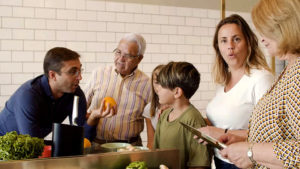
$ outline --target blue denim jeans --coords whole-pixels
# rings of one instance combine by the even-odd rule
[[[240,169],[233,164],[228,163],[219,159],[216,157],[214,157],[214,158],[216,169]]]

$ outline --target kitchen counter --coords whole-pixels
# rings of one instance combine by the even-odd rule
[[[179,169],[179,150],[173,149],[168,149],[164,150],[153,150],[130,152],[114,152],[106,153],[90,154],[82,156],[74,156],[54,158],[44,158],[25,160],[8,161],[4,161],[0,162],[0,168],[11,169],[125,169],[127,165],[131,162],[136,161],[145,161],[147,165],[148,169],[160,168],[159,167],[160,164],[164,164],[171,169]]]

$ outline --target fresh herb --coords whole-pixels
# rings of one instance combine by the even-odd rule
[[[125,168],[128,169],[147,169],[146,163],[143,161],[134,161],[136,162],[132,162]]]
[[[0,136],[0,159],[5,160],[16,160],[34,158],[38,157],[43,151],[44,143],[43,139],[41,139],[36,137],[32,137],[28,135],[21,135],[23,134],[18,135],[16,131],[6,133],[4,136]]]

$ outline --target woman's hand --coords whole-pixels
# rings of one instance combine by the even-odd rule
[[[225,158],[227,158],[230,162],[234,163],[237,167],[242,168],[249,168],[253,165],[249,158],[248,159],[247,153],[249,145],[249,143],[247,142],[236,142],[238,143],[234,143],[227,146],[228,147],[220,151],[221,155]]]
[[[101,118],[108,118],[114,116],[117,112],[117,107],[116,105],[112,107],[111,106],[108,102],[107,107],[105,111],[103,111],[104,105],[105,103],[104,98],[101,102],[101,104],[99,109],[95,109],[91,111],[89,116],[87,120],[87,124],[91,126],[93,126],[97,124],[100,117]]]
[[[242,142],[246,140],[246,137],[244,136],[240,136],[235,134],[227,133],[222,135],[217,139],[222,143],[223,143],[227,145],[229,145],[233,143],[240,142]]]
[[[207,127],[203,127],[198,129],[200,132],[212,137],[216,139],[217,139],[224,134],[224,129],[219,128],[212,126],[205,126]],[[198,139],[198,143],[205,144],[205,145],[208,143],[206,142],[200,138],[197,137],[199,136],[194,136],[195,139]]]

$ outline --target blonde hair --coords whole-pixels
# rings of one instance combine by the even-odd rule
[[[161,64],[154,68],[154,70],[152,72],[151,82],[153,83],[151,83],[152,89],[152,95],[150,109],[150,117],[156,116],[155,115],[157,107],[158,108],[160,108],[161,105],[160,105],[158,96],[155,91],[154,88],[153,84],[154,82],[154,77],[157,77],[160,71],[163,67],[164,65]]]
[[[255,26],[260,33],[267,37],[275,40],[278,44],[277,53],[279,58],[286,53],[299,54],[300,52],[300,0],[260,0],[258,4],[253,8],[252,13],[252,19]]]
[[[221,27],[227,24],[236,24],[241,30],[246,40],[248,48],[248,54],[245,60],[245,66],[246,74],[249,75],[250,73],[250,69],[252,68],[263,69],[270,71],[271,71],[267,63],[264,55],[258,45],[258,41],[257,37],[250,28],[246,21],[240,16],[236,14],[234,14],[227,17],[220,21],[216,28],[215,35],[214,33],[213,46],[214,48],[216,53],[216,57],[212,72],[214,79],[215,82],[219,84],[226,85],[229,81],[231,77],[231,74],[229,70],[228,71],[228,66],[221,54],[218,44],[218,34]]]

